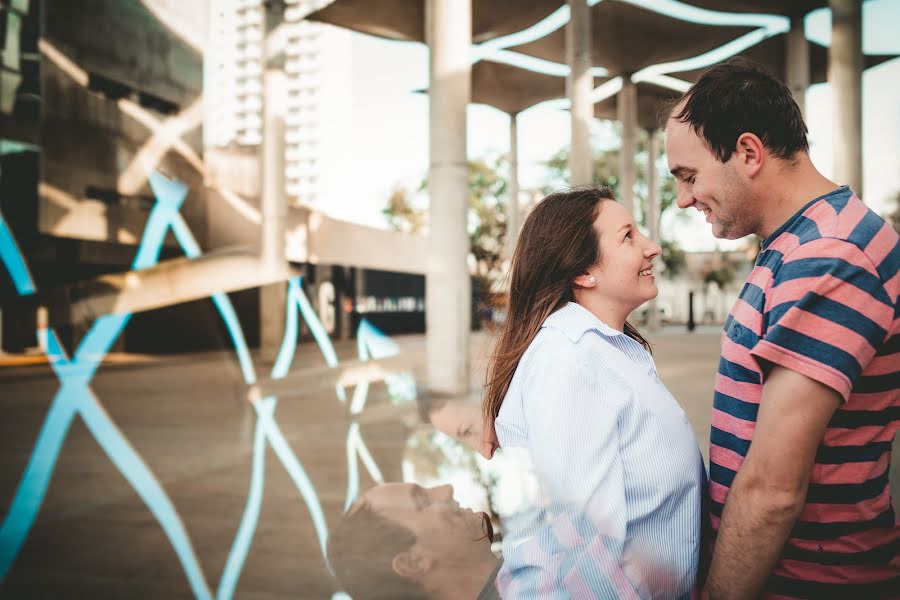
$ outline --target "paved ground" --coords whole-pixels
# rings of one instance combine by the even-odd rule
[[[214,596],[248,502],[257,419],[247,397],[256,394],[243,385],[233,353],[215,353],[157,358],[118,356],[101,367],[91,385],[100,407],[156,477],[189,536],[193,553]],[[85,421],[77,416],[66,434],[43,504],[18,556],[0,586],[1,598],[194,598],[183,568],[157,520],[103,451]],[[236,585],[235,598],[329,598],[333,587],[323,564],[310,507],[320,506],[325,520],[331,524],[340,516],[348,485],[347,438],[354,426],[346,404],[337,400],[333,386],[336,371],[328,368],[315,345],[302,345],[289,376],[278,388],[273,441],[263,454],[260,517]],[[59,384],[47,364],[0,367],[0,515],[6,515]],[[703,450],[707,451],[712,389],[718,353],[718,331],[711,329],[688,335],[676,329],[650,337],[661,376],[690,417]],[[411,432],[415,429],[415,405],[392,402],[383,383],[374,383],[369,389],[367,407],[359,420],[361,436],[386,479],[399,479]],[[420,336],[397,337],[404,363],[422,381],[425,338]],[[481,381],[488,339],[479,334],[472,343],[473,381]],[[342,365],[352,365],[356,346],[348,341],[336,345]],[[299,482],[305,472],[315,489],[315,500]],[[111,432],[94,424],[100,438],[109,441]],[[287,452],[275,453],[280,430]],[[372,484],[361,465],[361,487]],[[267,372],[267,365],[257,363],[259,372]]]

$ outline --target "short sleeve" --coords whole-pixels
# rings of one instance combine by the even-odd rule
[[[894,315],[894,306],[877,271],[868,257],[856,246],[842,239],[821,238],[801,245],[785,256],[773,274],[773,282],[766,296],[762,337],[752,350],[765,376],[771,365],[778,365],[802,374],[839,392],[846,402],[857,378],[869,363],[886,337]]]

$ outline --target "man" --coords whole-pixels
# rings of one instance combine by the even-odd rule
[[[328,544],[328,557],[337,577],[354,600],[399,598],[418,599],[465,598],[483,600],[498,598],[495,581],[501,563],[491,552],[492,528],[487,514],[461,509],[452,496],[452,487],[448,485],[426,488],[408,483],[390,483],[372,488],[349,509],[331,535]]]
[[[888,480],[892,440],[900,424],[900,320],[898,314],[900,247],[897,233],[846,187],[839,187],[816,170],[808,154],[807,128],[788,88],[748,60],[734,59],[708,69],[675,106],[666,124],[668,167],[678,181],[678,207],[702,210],[716,237],[735,239],[754,233],[764,239],[758,259],[725,325],[713,410],[710,455],[711,518],[716,537],[707,590],[711,598],[750,598],[759,596],[868,598],[896,597],[900,590],[900,533],[891,504]]]

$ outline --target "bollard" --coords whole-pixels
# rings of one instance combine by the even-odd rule
[[[694,311],[694,291],[689,292],[688,305],[688,315],[687,328],[688,332],[693,332],[695,328]]]

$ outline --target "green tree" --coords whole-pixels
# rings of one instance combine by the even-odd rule
[[[686,265],[686,260],[684,251],[680,248],[676,242],[668,240],[661,240],[660,244],[661,248],[660,258],[665,265],[665,269],[664,273],[667,277],[672,278],[682,271]]]
[[[488,290],[501,274],[506,230],[507,192],[507,178],[508,166],[503,156],[493,159],[477,159],[469,161],[469,189],[467,230],[470,244],[470,252],[475,264],[475,275],[484,290]],[[427,206],[423,192],[427,192],[427,180],[423,180],[415,195],[400,186],[393,190],[382,212],[391,228],[398,231],[419,232],[427,223]]]
[[[397,185],[392,191],[382,212],[391,228],[395,230],[416,233],[420,231],[425,223],[425,211],[415,205],[408,190]]]

